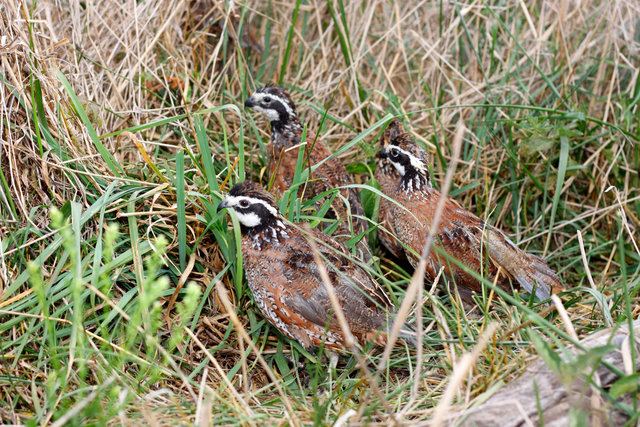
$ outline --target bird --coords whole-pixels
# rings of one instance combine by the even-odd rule
[[[324,218],[339,220],[333,235],[345,243],[355,235],[363,235],[369,229],[357,191],[354,187],[346,187],[354,184],[352,177],[347,172],[343,164],[336,158],[327,159],[332,153],[328,146],[307,129],[304,150],[304,166],[309,168],[322,162],[310,176],[310,180],[303,195],[305,201],[311,200],[324,193],[329,193],[326,197],[320,199],[316,205],[318,209],[331,195],[332,190],[340,188]],[[292,186],[298,158],[298,148],[301,144],[304,130],[298,116],[295,104],[286,90],[278,85],[270,84],[255,91],[245,102],[245,107],[255,110],[263,114],[270,121],[271,133],[271,142],[268,146],[269,156],[268,164],[270,175],[274,177],[273,189],[281,195]],[[371,251],[365,239],[361,239],[356,246],[358,250],[360,258],[367,262],[372,258]]]
[[[483,275],[505,290],[520,288],[542,301],[548,299],[551,293],[561,291],[564,287],[555,272],[548,266],[543,258],[521,250],[501,231],[462,207],[457,201],[447,197],[442,211],[434,245],[427,260],[425,277],[433,281],[440,268],[444,266],[444,276],[454,283],[462,300],[473,304],[473,292],[479,293],[483,290],[480,282],[463,268]],[[402,127],[401,122],[395,122],[382,138],[384,145],[379,153],[380,178],[383,193],[398,203],[398,205],[382,199],[380,205],[384,207],[382,219],[403,245],[404,253],[413,267],[417,267],[430,230],[441,193],[433,188],[427,162],[427,154]],[[389,166],[395,168],[395,175]]]
[[[378,229],[377,238],[387,250],[396,258],[400,260],[405,259],[404,248],[397,238],[393,225],[394,222],[390,215],[393,202],[381,196],[378,211],[378,218],[382,227]],[[392,194],[395,190],[401,177],[400,173],[396,169],[392,164],[379,156],[375,172],[374,177],[380,186],[383,194]],[[400,120],[393,118],[383,133],[380,139],[380,143],[381,147],[385,147],[389,142],[397,137],[403,130]]]
[[[300,226],[290,222],[278,211],[273,195],[254,182],[245,181],[234,185],[216,209],[219,213],[223,209],[233,210],[238,219],[241,230],[241,246],[244,271],[255,302],[266,319],[287,337],[297,341],[307,350],[322,346],[329,350],[349,350],[343,330],[333,313],[333,308],[314,256],[314,249],[307,237],[317,241],[317,250],[324,260],[328,275],[351,332],[358,346],[371,341],[381,345],[386,345],[387,333],[394,319],[394,306],[388,296],[367,270],[343,255],[347,248],[334,238],[316,229],[309,229],[307,236]],[[400,337],[413,345],[415,333],[410,325],[406,324],[401,330]]]

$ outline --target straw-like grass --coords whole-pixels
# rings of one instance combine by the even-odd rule
[[[419,422],[472,406],[521,373],[530,357],[618,323],[629,323],[640,314],[640,191],[640,78],[640,3],[630,0],[604,2],[492,0],[488,2],[314,1],[283,2],[149,1],[22,2],[9,0],[0,4],[0,420],[8,423],[95,424],[303,424]],[[560,297],[567,316],[562,319],[557,308],[487,291],[473,310],[428,285],[410,317],[423,319],[423,351],[396,346],[387,359],[378,348],[365,348],[361,355],[344,355],[331,373],[317,359],[268,325],[253,303],[239,261],[239,229],[215,209],[223,193],[220,188],[249,178],[267,184],[265,169],[268,127],[262,118],[243,111],[243,101],[252,90],[271,81],[289,87],[306,124],[334,149],[362,186],[372,186],[378,135],[388,114],[398,116],[432,155],[435,184],[440,186],[450,163],[456,125],[467,127],[449,192],[474,213],[507,232],[520,247],[545,257],[569,289]],[[408,266],[390,259],[371,234],[381,283],[399,306],[410,281]],[[284,200],[281,207],[290,220],[316,221],[310,206]],[[378,192],[364,188],[361,194],[368,216],[376,222]],[[291,368],[284,355],[309,366],[309,385],[302,386],[301,372]],[[635,424],[640,413],[636,399],[622,409]],[[604,405],[613,405],[613,396],[603,390]]]

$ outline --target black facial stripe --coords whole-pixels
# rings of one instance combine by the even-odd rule
[[[289,117],[289,115],[284,105],[280,101],[276,99],[272,99],[272,100],[269,105],[269,108],[277,111],[280,121],[284,122],[288,121]]]
[[[243,214],[248,214],[255,213],[259,218],[264,219],[273,216],[263,205],[257,204],[251,204],[247,207],[241,207],[240,205],[236,205],[231,207],[229,207],[238,213]]]
[[[409,156],[401,152],[391,160],[402,165],[405,166],[409,164],[410,164],[410,160]]]

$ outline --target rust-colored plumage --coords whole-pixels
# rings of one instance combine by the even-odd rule
[[[304,146],[302,146],[303,127],[298,118],[295,105],[285,89],[276,85],[270,85],[256,91],[245,103],[247,107],[257,110],[266,116],[271,126],[271,143],[268,148],[270,156],[268,165],[270,176],[275,178],[273,188],[280,194],[292,186],[297,163],[299,149],[304,149],[304,165],[308,168],[320,164],[311,175],[304,196],[305,200],[309,200],[319,195],[342,187],[325,216],[340,221],[333,235],[344,242],[368,229],[356,188],[343,188],[354,183],[352,178],[337,158],[327,159],[332,154],[327,146],[311,132],[307,130]],[[358,245],[361,257],[367,260],[371,258],[371,252],[364,238]],[[324,197],[318,205],[322,204],[328,197]]]
[[[521,288],[527,292],[535,292],[536,297],[541,300],[547,299],[552,291],[556,292],[562,289],[562,284],[553,270],[549,268],[542,258],[522,251],[499,230],[483,221],[451,199],[447,199],[439,224],[436,243],[430,253],[426,269],[426,278],[433,280],[441,266],[445,266],[444,274],[454,282],[459,294],[469,302],[473,292],[481,292],[481,284],[459,264],[496,282],[502,289]],[[384,217],[380,218],[396,236],[411,249],[404,252],[414,267],[418,264],[420,254],[424,248],[441,194],[432,187],[426,160],[426,152],[418,146],[409,134],[403,131],[400,122],[394,121],[383,135],[384,146],[381,151],[378,175],[385,194],[398,202],[401,206],[382,199],[380,204]],[[397,241],[385,244],[397,249]],[[395,169],[396,184],[392,185],[394,174],[391,168]]]
[[[347,249],[332,237],[312,229],[307,237],[299,227],[289,222],[279,213],[271,195],[255,183],[245,182],[234,186],[218,209],[230,208],[236,213],[242,228],[242,251],[245,274],[256,303],[266,318],[287,337],[297,340],[307,349],[322,345],[330,349],[345,349],[345,340],[343,332],[335,317],[325,285],[320,276],[309,237],[315,240],[317,248],[323,259],[333,286],[351,331],[360,345],[372,340],[381,345],[385,345],[387,328],[393,318],[393,305],[385,293],[369,273],[342,255]],[[411,342],[411,331],[406,327],[401,336]]]

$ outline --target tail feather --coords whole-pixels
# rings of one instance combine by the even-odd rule
[[[417,346],[417,340],[416,342],[417,333],[413,325],[411,325],[407,323],[405,323],[403,327],[400,331],[399,337],[409,344],[413,346]]]
[[[416,341],[417,334],[415,326],[407,322],[405,322],[400,330],[399,334],[399,338],[411,345],[415,347],[417,344],[417,339]],[[381,336],[381,340],[378,344],[384,345],[386,344],[386,340],[394,326],[395,322],[395,319],[392,323],[388,324],[388,328],[385,335]]]
[[[532,293],[535,286],[535,296],[540,300],[548,299],[552,293],[556,293],[562,290],[562,285],[554,271],[545,264],[537,260],[533,259],[531,263],[531,268],[526,270],[521,270],[518,274],[514,274],[515,279],[517,280],[525,291]]]
[[[540,300],[544,300],[549,298],[552,292],[556,293],[562,290],[563,286],[555,271],[550,268],[546,263],[543,258],[525,252],[520,249],[501,232],[495,229],[490,231],[487,241],[490,257],[496,264],[504,269],[506,273],[515,279],[526,292],[531,293],[535,293],[535,297]]]

